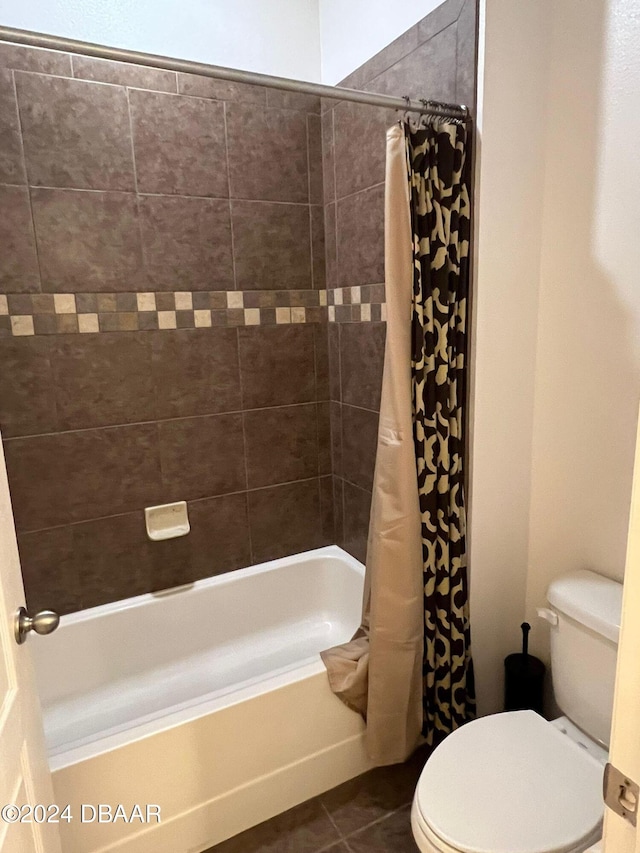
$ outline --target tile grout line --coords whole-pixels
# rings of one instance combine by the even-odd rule
[[[377,189],[384,187],[386,182],[384,180],[376,183],[353,191],[343,196],[336,197],[336,208],[338,202],[340,202],[351,199],[358,195]]]
[[[307,191],[308,205],[309,241],[309,253],[310,267],[311,289],[315,289],[313,231],[311,192],[311,172],[310,149],[310,126],[308,114],[305,118],[305,131],[307,174]]]
[[[245,414],[243,411],[242,415],[243,457],[246,488],[245,492],[246,498],[247,526],[249,541],[249,548],[251,563],[253,566],[254,562],[254,553],[251,529],[252,525],[250,503],[248,495],[249,491],[248,465],[247,454],[246,424],[245,423]]]
[[[17,90],[17,84],[15,76],[15,71],[11,70],[11,75],[18,127],[19,144],[25,182],[25,184],[19,186],[26,190],[29,206],[30,217],[31,219],[30,223],[34,239],[36,259],[38,265],[39,293],[42,293],[42,269],[38,239],[33,211],[33,205],[31,192],[32,188],[30,178],[25,147],[22,120]]]
[[[127,110],[130,138],[130,143],[132,162],[132,173],[134,181],[134,192],[138,197],[139,193],[139,185],[137,171],[137,165],[135,153],[134,134],[132,111],[129,88],[124,86],[127,105]]]
[[[345,844],[350,851],[349,839],[353,838],[357,835],[387,820],[397,813],[405,809],[408,803],[405,803],[398,807],[390,810],[380,817],[374,819],[347,833],[343,833],[322,799],[322,793],[318,797],[321,805],[332,824],[340,836],[340,841]],[[326,849],[330,849],[331,846],[338,842],[333,842],[326,847],[321,848],[317,853],[321,853]]]
[[[380,817],[347,834],[346,836],[343,836],[343,840],[351,852],[351,848],[348,842],[357,835],[373,827],[383,823],[410,805],[411,801],[389,811]]]
[[[338,196],[337,173],[337,156],[335,120],[335,110],[331,108],[330,115],[331,126],[330,130],[333,156],[332,161],[334,190],[333,194],[334,214],[334,243],[335,263],[334,290],[340,286],[340,274],[338,240]],[[342,395],[342,362],[340,325],[338,323],[336,332],[338,337],[338,374],[339,418],[340,468],[339,480],[342,476],[342,472],[344,465],[343,440]],[[344,488],[342,481],[339,489],[340,507],[340,528],[342,532],[341,540],[345,541],[345,511]]]
[[[463,0],[458,16],[451,26],[455,25],[455,55],[454,70],[455,68],[454,100],[457,104],[459,102],[458,97],[459,59],[459,33],[458,22],[465,4]]]
[[[322,793],[318,797],[321,807],[324,811],[328,818],[330,822],[338,834],[340,841],[344,842],[345,839],[343,834],[334,819],[332,814],[326,806],[322,798]],[[332,842],[333,845],[337,842]]]
[[[249,480],[248,475],[247,446],[245,418],[246,409],[244,403],[245,398],[242,371],[240,348],[240,334],[238,329],[236,329],[236,347],[238,362],[238,383],[240,394],[240,402],[242,407],[242,411],[243,455],[246,487],[247,487],[245,502],[247,517],[247,528],[249,540],[249,551],[251,563],[254,564],[254,552],[252,536],[252,525],[250,503],[248,493]]]
[[[371,496],[372,494],[372,490],[357,484],[343,475],[340,475],[339,479],[362,492],[367,494]]]
[[[320,438],[319,417],[318,384],[318,367],[317,338],[315,329],[314,328],[313,339],[314,365],[314,391],[316,414],[315,422],[316,432],[316,471],[319,478],[320,476]],[[323,533],[322,512],[322,499],[320,481],[318,484],[318,499],[320,528]]]
[[[244,412],[251,413],[315,405],[319,402],[328,402],[328,400],[310,400],[300,402],[280,404],[272,406],[253,407],[221,411],[161,418],[157,419],[72,428],[40,433],[26,433],[21,435],[7,436],[2,439],[3,443],[7,443],[27,439],[40,438],[84,432],[104,430],[119,429],[152,425],[158,423],[168,423],[180,421],[229,416],[243,414]]]
[[[134,138],[134,132],[132,110],[129,87],[125,87],[125,95],[127,103],[127,112],[128,116],[131,146],[132,168],[134,181],[136,224],[140,249],[140,253],[142,264],[142,269],[145,274],[148,273],[148,260],[143,232],[142,219],[140,207],[141,203],[140,198]],[[99,323],[99,332],[102,331]]]
[[[340,433],[339,437],[340,445],[340,477],[344,480],[343,474],[344,472],[344,449],[343,408],[342,371],[342,334],[339,323],[337,327],[338,343],[338,379],[339,401],[339,427]],[[344,486],[342,483],[340,491],[341,497],[341,521],[342,537],[344,542],[346,527],[345,521],[346,517],[345,509]]]
[[[334,190],[333,194],[334,212],[334,243],[335,265],[335,274],[334,289],[338,287],[340,283],[338,245],[338,214],[337,171],[336,167],[337,161],[335,124],[335,115],[333,109],[331,112],[331,136],[333,156],[332,161]]]
[[[40,190],[95,194],[108,194],[128,196],[135,195],[142,197],[180,199],[195,199],[207,201],[232,201],[253,204],[284,205],[294,207],[310,207],[309,202],[286,201],[274,199],[258,199],[230,196],[182,194],[178,193],[165,193],[139,192],[132,190],[102,188],[74,187],[70,186],[37,184],[23,184],[0,181],[0,187],[18,187],[22,188],[26,186]],[[318,204],[313,206],[322,206]]]
[[[351,408],[377,415],[379,416],[381,410],[377,409],[373,409],[342,401],[341,400],[341,405]]]
[[[259,107],[266,110],[279,111],[284,111],[288,113],[300,113],[304,115],[319,115],[303,108],[267,105],[266,98],[264,103],[238,98],[219,98],[179,91],[178,78],[178,72],[168,68],[159,68],[135,65],[135,63],[123,63],[129,66],[171,74],[176,76],[176,91],[132,85],[128,83],[123,83],[92,79],[76,76],[73,64],[73,57],[86,58],[80,54],[67,54],[71,60],[71,75],[40,70],[14,68],[9,65],[7,69],[32,76],[52,78],[115,88],[129,88],[139,91],[156,94],[186,98],[203,101],[222,103],[236,103]],[[101,60],[111,64],[123,64],[118,60]],[[205,78],[222,82],[226,82],[223,77]],[[254,85],[259,88],[269,88],[258,84],[240,84],[244,85]],[[24,45],[27,50],[36,50],[40,49]],[[99,57],[86,57],[96,59],[102,59]],[[196,78],[203,76],[195,74]]]
[[[138,515],[144,512],[144,506],[115,513],[111,515],[91,517],[77,520],[72,520],[59,524],[51,525],[47,527],[16,530],[18,537],[36,534],[45,533],[49,531],[62,529],[105,520],[120,518],[131,515]],[[185,499],[187,504],[194,504],[230,497],[247,495],[270,489],[277,489],[281,487],[295,485],[302,483],[310,483],[329,475],[323,475],[322,477],[314,476],[297,480],[293,480],[241,490],[227,492],[189,499]]]
[[[456,18],[448,23],[442,26],[436,31],[423,40],[418,42],[415,46],[401,57],[393,62],[382,70],[378,72],[373,76],[365,80],[360,88],[368,92],[367,87],[379,80],[379,78],[391,71],[397,65],[409,58],[414,53],[450,27],[457,23],[461,13],[462,7]]]
[[[233,211],[231,191],[231,182],[228,133],[227,110],[227,102],[223,102],[223,117],[225,145],[225,160],[227,172],[227,182],[230,235],[234,290],[238,292],[235,243],[233,221]]]

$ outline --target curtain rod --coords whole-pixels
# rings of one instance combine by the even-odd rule
[[[105,46],[93,43],[24,30],[0,26],[0,40],[18,44],[156,68],[201,75],[236,82],[269,87],[286,91],[298,92],[330,99],[350,101],[430,115],[468,117],[468,109],[465,105],[445,104],[366,92],[240,70],[193,61]]]

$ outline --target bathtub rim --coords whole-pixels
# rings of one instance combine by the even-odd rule
[[[346,563],[364,578],[365,566],[353,556],[339,546],[334,544],[302,552],[249,566],[231,570],[185,584],[158,591],[150,592],[65,614],[60,619],[60,626],[77,624],[114,613],[121,612],[162,601],[175,595],[189,595],[211,587],[227,585],[231,582],[304,562],[310,558],[323,557],[335,557]]]
[[[294,682],[311,678],[326,677],[326,670],[319,653],[316,659],[301,659],[299,663],[270,672],[219,695],[206,695],[185,705],[171,708],[149,720],[133,724],[90,741],[49,753],[48,760],[52,772],[95,757],[188,723],[199,718],[244,702],[262,694],[280,689]],[[158,593],[148,593],[75,612],[62,617],[66,625],[78,624],[114,613],[151,605],[175,594],[195,595],[202,590],[304,562],[310,559],[332,557],[338,559],[361,577],[364,584],[365,566],[338,545],[330,545],[228,572]]]

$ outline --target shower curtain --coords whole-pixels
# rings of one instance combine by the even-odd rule
[[[323,653],[332,690],[348,705],[365,716],[367,750],[377,765],[403,762],[414,749],[421,735],[432,745],[474,715],[474,697],[469,628],[466,568],[463,445],[466,323],[470,210],[466,176],[466,125],[438,119],[415,131],[407,124],[394,126],[387,132],[387,166],[385,200],[385,278],[387,298],[387,336],[374,485],[370,521],[362,625],[351,642]]]

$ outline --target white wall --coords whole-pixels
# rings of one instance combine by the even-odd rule
[[[636,151],[640,125],[640,9],[637,0],[564,0],[554,3],[551,25],[552,55],[549,78],[546,159],[533,447],[530,543],[527,591],[527,615],[532,620],[551,579],[564,572],[585,567],[618,579],[623,578],[640,384],[640,165]],[[533,647],[546,658],[548,632],[541,625],[532,636]]]
[[[0,0],[0,20],[3,25],[33,30],[120,47],[317,82],[320,78],[320,44],[317,0],[174,0],[18,0]]]
[[[443,0],[359,0],[319,0],[320,16],[320,30],[322,50],[322,82],[332,85],[336,84],[441,4]]]
[[[532,623],[531,650],[548,660],[548,630],[534,615],[553,576],[586,567],[620,579],[623,574],[640,384],[640,170],[636,151],[640,124],[640,12],[637,0],[483,0],[484,29],[479,121],[480,143],[477,207],[474,406],[470,536],[472,629],[479,679],[480,711],[497,710],[501,701],[502,656],[518,647],[520,621],[526,616]]]
[[[296,79],[336,84],[443,2],[439,0],[271,0],[104,0],[0,0],[0,21],[3,25],[54,34],[107,45],[189,59]]]
[[[544,96],[542,82],[546,73],[546,3],[516,3],[512,0],[487,0],[481,5],[478,103],[477,122],[480,143],[477,150],[475,227],[472,377],[469,544],[472,643],[480,714],[501,710],[503,699],[503,658],[517,648],[525,606],[530,498],[538,294],[543,197],[541,176],[544,170]]]

